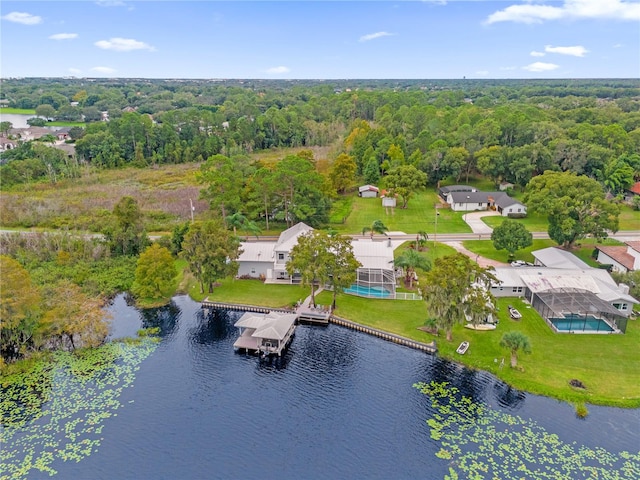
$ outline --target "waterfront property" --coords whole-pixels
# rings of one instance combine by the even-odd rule
[[[572,254],[558,248],[553,247],[532,252],[536,260],[534,267],[497,267],[494,274],[500,282],[491,287],[491,293],[497,297],[517,296],[525,298],[533,306],[552,329],[557,332],[578,331],[589,333],[624,333],[633,305],[639,303],[634,297],[630,296],[628,286],[622,284],[618,285],[606,270],[591,267]],[[592,316],[600,320],[592,324],[583,320],[588,316]],[[560,321],[571,318],[583,319],[579,323]],[[588,325],[596,326],[591,329]]]
[[[314,230],[304,223],[298,223],[280,234],[278,241],[272,242],[247,241],[242,243],[242,252],[238,260],[239,265],[238,278],[261,278],[267,283],[278,283],[299,284],[301,279],[299,274],[289,275],[286,269],[286,265],[290,258],[290,252],[297,243],[299,237]],[[394,250],[400,241],[395,242],[390,239],[376,240],[369,238],[353,238],[352,243],[354,255],[361,265],[357,270],[357,277],[355,285],[345,292],[367,297],[396,299],[396,277],[402,273],[396,271],[393,264],[394,258]]]
[[[265,313],[245,312],[242,316],[234,325],[240,330],[240,335],[232,347],[237,350],[242,350],[253,353],[258,353],[268,355],[274,354],[280,356],[291,341],[296,327],[297,314],[291,313],[273,312]]]

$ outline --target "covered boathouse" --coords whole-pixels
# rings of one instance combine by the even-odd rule
[[[274,354],[280,356],[291,341],[296,327],[297,314],[293,313],[270,312],[266,313],[247,312],[233,325],[240,330],[240,335],[233,346],[235,350],[244,350],[248,352],[269,355]]]

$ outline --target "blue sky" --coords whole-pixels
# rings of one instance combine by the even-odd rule
[[[64,77],[229,78],[341,79],[346,78],[640,78],[640,0],[472,1],[439,0],[411,1],[159,1],[1,1],[0,6],[0,77]]]

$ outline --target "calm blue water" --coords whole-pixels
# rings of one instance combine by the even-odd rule
[[[568,316],[564,318],[555,318],[549,319],[559,331],[582,331],[589,332],[587,331],[600,332],[613,332],[613,329],[602,319],[590,315],[585,317],[573,316]]]
[[[638,452],[640,441],[638,411],[590,406],[587,420],[576,419],[572,406],[512,389],[485,372],[473,371],[430,355],[332,325],[325,328],[300,326],[283,363],[260,363],[257,357],[234,353],[232,345],[238,333],[233,324],[241,314],[220,312],[205,319],[197,303],[180,295],[168,307],[140,312],[126,305],[122,296],[117,298],[112,309],[115,317],[113,337],[121,337],[142,327],[159,326],[163,337],[160,346],[142,363],[132,387],[123,390],[117,415],[105,421],[99,450],[79,462],[57,460],[51,465],[59,472],[53,479],[358,479],[442,479],[448,472],[449,462],[434,456],[441,446],[431,438],[426,420],[434,414],[430,399],[411,386],[417,381],[447,381],[478,402],[486,402],[493,410],[530,419],[565,442],[577,442],[577,446],[600,447],[614,453],[622,451]],[[50,478],[44,473],[28,478]]]
[[[378,298],[389,297],[390,293],[382,287],[370,287],[368,288],[355,284],[348,288],[344,290],[344,293],[356,295],[366,297],[374,297]]]

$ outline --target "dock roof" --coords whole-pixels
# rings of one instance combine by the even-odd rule
[[[277,313],[271,312],[265,316],[265,322],[253,332],[252,337],[274,339],[282,340],[286,338],[287,333],[295,323],[297,316],[296,314]]]

